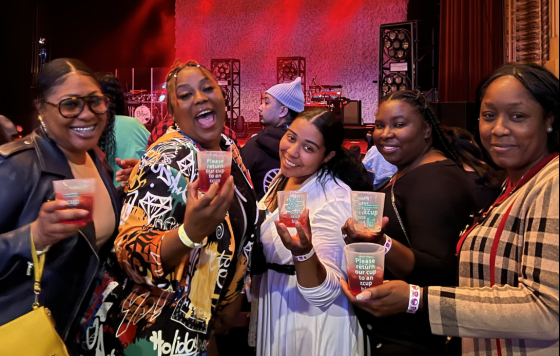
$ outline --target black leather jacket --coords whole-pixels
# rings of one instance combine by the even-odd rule
[[[30,223],[35,221],[43,203],[54,199],[53,181],[74,178],[66,157],[53,141],[47,137],[41,129],[37,129],[30,135],[18,141],[0,146],[0,326],[31,311],[34,300],[32,260],[30,248]],[[94,225],[90,223],[77,234],[52,246],[47,253],[42,283],[41,304],[49,308],[54,316],[58,333],[65,340],[73,337],[70,330],[80,319],[89,301],[93,288],[92,282],[96,276],[104,256],[110,253],[117,232],[121,203],[116,190],[113,186],[110,167],[103,163],[103,153],[99,150],[93,150],[89,153],[98,169],[112,200],[116,222],[115,233],[100,251],[96,244]]]

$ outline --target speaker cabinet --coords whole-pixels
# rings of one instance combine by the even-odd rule
[[[362,104],[361,100],[350,100],[343,104],[342,107],[341,114],[344,125],[362,125]]]

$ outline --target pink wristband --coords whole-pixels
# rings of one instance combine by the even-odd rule
[[[420,299],[421,291],[420,287],[414,285],[410,285],[410,296],[408,309],[407,313],[411,314],[415,314],[419,309],[420,303]]]
[[[387,254],[391,249],[393,243],[392,239],[388,236],[386,236],[386,241],[384,245],[385,249],[385,254]]]

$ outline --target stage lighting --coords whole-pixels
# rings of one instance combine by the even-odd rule
[[[398,88],[399,92],[401,90],[406,90],[407,88],[405,84],[401,84],[401,86],[400,84]]]
[[[390,40],[386,40],[385,43],[385,48],[390,48],[392,46],[392,42]]]
[[[406,50],[410,47],[408,46],[410,46],[408,41],[403,41],[402,44],[402,48]]]
[[[402,41],[403,40],[406,38],[406,34],[403,32],[399,32],[398,37],[398,39]]]
[[[399,40],[395,40],[394,42],[393,40],[393,46],[395,49],[399,49],[401,46],[401,42]]]
[[[398,91],[398,86],[396,84],[392,84],[391,87],[391,91]]]
[[[394,58],[396,54],[396,51],[394,49],[390,49],[388,52],[389,57]]]
[[[389,91],[389,86],[387,85],[383,85],[382,88],[383,92],[386,93]]]
[[[392,30],[389,34],[389,38],[392,40],[396,39],[397,35],[397,32],[393,31]]]
[[[389,76],[385,78],[385,82],[388,84],[392,84],[393,82],[393,78],[390,76]]]
[[[403,50],[398,50],[396,54],[397,58],[404,58],[405,54],[405,51]]]
[[[402,82],[402,77],[398,76],[395,78],[395,83],[397,84],[401,84]]]

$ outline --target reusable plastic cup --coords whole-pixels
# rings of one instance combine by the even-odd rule
[[[355,229],[362,232],[380,232],[382,227],[382,221],[384,209],[385,197],[385,193],[351,191],[351,196],[352,216]]]
[[[301,215],[306,208],[307,198],[307,192],[289,191],[281,191],[277,193],[279,216],[280,223],[283,223],[286,227],[290,228],[294,228],[297,221],[301,221]]]
[[[74,179],[70,180],[64,180],[54,181],[53,184],[56,200],[63,200],[69,203],[68,209],[82,209],[90,212],[87,216],[73,220],[67,220],[61,221],[61,223],[72,224],[80,224],[92,221],[93,217],[95,186],[96,184],[95,179]]]
[[[348,283],[351,293],[355,296],[363,292],[368,288],[374,287],[383,284],[384,270],[385,250],[384,246],[371,243],[356,243],[345,246],[345,252],[347,265]]]
[[[199,151],[197,155],[198,160],[199,180],[199,190],[204,193],[207,193],[213,183],[219,183],[219,189],[220,191],[231,174],[232,153],[228,151]]]

